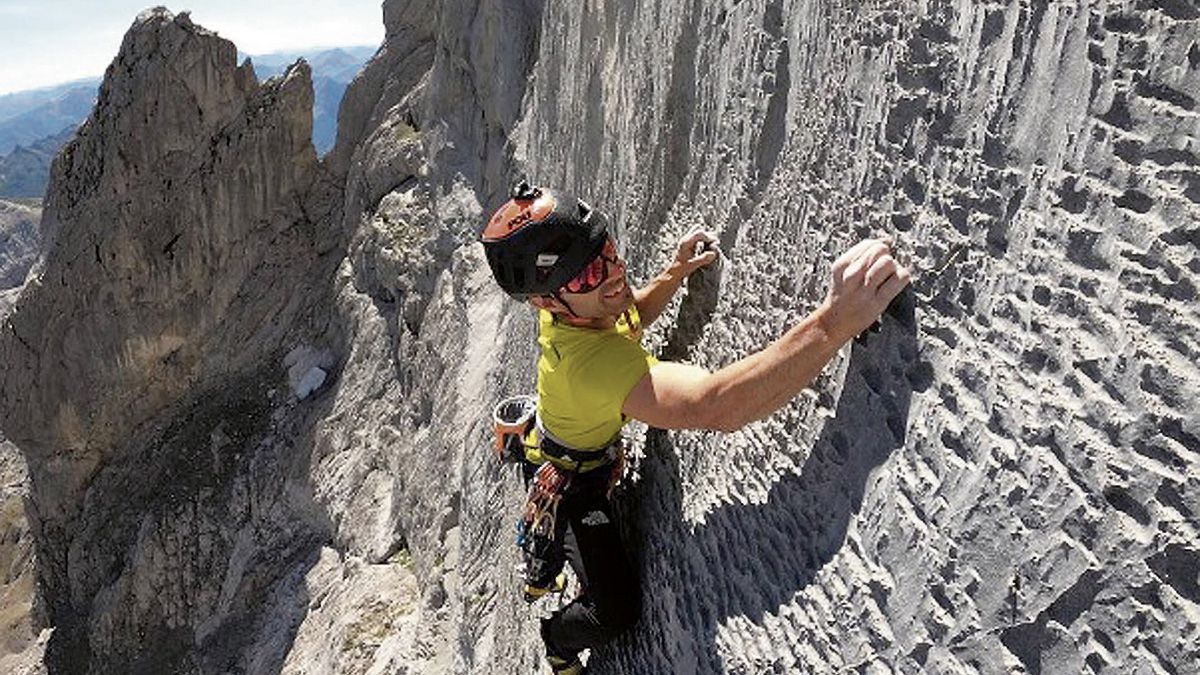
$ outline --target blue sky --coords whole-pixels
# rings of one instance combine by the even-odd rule
[[[100,76],[116,54],[125,33],[141,10],[155,6],[154,0],[0,0],[0,94],[52,85],[89,76]],[[164,5],[177,14],[191,9],[192,21],[234,42],[242,52],[254,54],[302,50],[315,47],[379,45],[383,38],[381,0],[319,0],[311,2],[292,0],[192,0],[186,3]]]

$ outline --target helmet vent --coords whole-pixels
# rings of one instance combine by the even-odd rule
[[[541,189],[530,185],[527,180],[523,179],[512,189],[512,198],[516,200],[533,200],[539,197],[542,193]]]
[[[587,223],[590,219],[592,212],[592,208],[586,202],[579,198],[578,204],[580,219],[582,222]]]

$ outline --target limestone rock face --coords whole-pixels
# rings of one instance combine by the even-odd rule
[[[205,371],[201,351],[231,356],[229,371],[250,367],[240,345],[258,332],[279,332],[269,314],[230,334],[227,315],[249,299],[238,296],[248,279],[303,245],[304,213],[303,195],[316,176],[316,159],[302,134],[306,123],[307,73],[302,64],[272,86],[258,88],[249,69],[235,66],[233,45],[162,11],[140,16],[110,69],[95,112],[57,159],[44,217],[43,234],[56,241],[12,322],[13,367],[5,372],[5,413],[21,421],[8,427],[12,438],[30,451],[39,446],[86,456],[148,419],[160,406],[204,379],[224,374]],[[44,369],[61,354],[71,366],[60,378],[44,378]],[[83,477],[58,482],[67,493]],[[198,337],[217,334],[220,345]],[[262,156],[246,151],[249,147],[263,147]]]
[[[0,293],[22,285],[37,255],[39,242],[38,225],[41,214],[41,208],[0,200]]]
[[[42,663],[48,631],[38,631],[34,608],[36,572],[34,556],[34,541],[25,512],[25,502],[28,497],[28,478],[24,459],[16,446],[10,443],[0,433],[0,671],[17,675],[29,675],[46,672]]]
[[[598,672],[820,672],[845,670],[1078,672],[1153,662],[1170,671],[1190,662],[1199,644],[1195,614],[1196,516],[1196,366],[1195,176],[1198,76],[1192,38],[1199,18],[1183,5],[1034,6],[955,2],[849,10],[814,2],[666,3],[625,6],[538,5],[535,59],[517,122],[496,149],[477,142],[481,167],[513,159],[521,172],[577,191],[616,214],[636,275],[647,279],[691,226],[715,228],[729,257],[722,269],[699,277],[651,338],[661,354],[716,368],[766,344],[821,299],[828,262],[862,235],[891,233],[919,278],[876,334],[846,350],[811,395],[737,434],[643,433],[636,444],[644,454],[625,506],[646,586],[647,613],[636,631],[592,660]],[[500,626],[514,623],[504,573],[468,554],[504,542],[477,525],[506,500],[469,480],[463,484],[459,542],[462,598],[485,598],[462,618],[467,672],[510,672],[531,655],[507,653]],[[505,308],[501,348],[480,363],[498,396],[530,387],[520,333],[530,331],[526,312]],[[475,168],[484,214],[500,202],[497,174]],[[428,90],[448,91],[463,61],[436,62]],[[508,44],[486,72],[503,74],[521,50]],[[487,22],[464,18],[469,27],[447,32],[465,41]],[[458,168],[432,153],[430,175]],[[479,87],[480,110],[504,110]],[[435,394],[432,411],[455,403]],[[458,108],[441,112],[453,130]]]
[[[38,544],[40,587],[53,633],[46,659],[60,672],[225,672],[246,659],[245,641],[254,641],[261,607],[300,561],[326,537],[322,520],[314,516],[303,485],[287,481],[308,458],[289,450],[311,427],[288,393],[284,355],[300,344],[327,347],[329,282],[340,256],[340,237],[328,227],[338,191],[318,167],[311,141],[311,82],[303,61],[279,78],[258,85],[248,64],[239,68],[234,45],[159,7],[137,17],[107,75],[95,111],[55,162],[43,223],[48,252],[4,326],[0,350],[0,417],[6,437],[20,448],[30,464],[32,521]],[[271,652],[259,658],[280,663],[285,653]],[[295,624],[262,638],[267,645]]]
[[[656,340],[664,354],[716,368],[764,344],[819,300],[829,259],[865,233],[889,232],[918,272],[913,290],[879,332],[843,353],[811,396],[735,434],[649,433],[631,508],[648,606],[640,629],[598,659],[602,672],[1120,672],[1142,667],[1186,671],[1200,649],[1197,535],[1200,427],[1197,311],[1200,119],[1200,14],[1191,3],[886,3],[851,7],[822,1],[638,3],[621,6],[546,3],[535,80],[518,136],[530,176],[575,189],[616,213],[641,279],[656,269],[680,234],[700,224],[717,230],[728,258],[660,327]]]
[[[34,538],[24,509],[29,493],[26,463],[18,448],[0,434],[0,671],[17,675],[29,675],[46,672],[42,663],[48,631],[37,631],[34,613],[36,572],[34,554]],[[0,200],[0,262],[0,321],[6,318],[22,288],[26,274],[36,258],[39,238],[37,230],[41,209]]]
[[[46,254],[0,335],[0,427],[29,461],[31,520],[53,672],[522,673],[543,669],[536,620],[560,600],[521,602],[512,533],[523,487],[488,455],[490,405],[534,386],[534,316],[497,289],[473,235],[520,175],[574,191],[610,213],[638,282],[657,272],[685,231],[701,225],[718,231],[726,259],[693,278],[647,339],[658,355],[716,369],[766,345],[822,299],[829,261],[863,235],[891,233],[917,279],[875,331],[845,349],[812,389],[773,416],[732,434],[630,430],[635,463],[618,503],[643,581],[644,616],[635,630],[589,658],[594,673],[904,672],[1185,672],[1200,651],[1197,319],[1200,111],[1200,14],[1187,3],[875,3],[859,7],[809,0],[595,3],[387,0],[385,44],[346,92],[335,149],[319,164],[308,141],[310,89],[304,64],[260,85],[225,41],[160,8],[139,16],[108,74],[94,115],[57,160],[43,220]]]

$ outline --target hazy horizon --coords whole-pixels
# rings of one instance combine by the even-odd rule
[[[82,0],[6,1],[0,3],[0,63],[16,64],[20,67],[0,69],[0,95],[58,86],[101,76],[118,51],[122,38],[140,12],[156,5],[151,2],[112,1],[101,7]],[[381,0],[342,0],[305,5],[275,0],[246,3],[233,0],[196,0],[186,5],[166,6],[175,14],[191,10],[192,21],[235,43],[240,52],[262,55],[280,52],[312,52],[338,47],[377,47],[384,37]]]

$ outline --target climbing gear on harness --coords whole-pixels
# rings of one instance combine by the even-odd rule
[[[557,509],[563,493],[571,484],[574,474],[549,463],[544,463],[534,475],[528,496],[525,511],[521,520],[518,524],[517,544],[523,547],[535,537],[544,537],[552,541],[556,536],[555,530],[557,515]]]
[[[537,424],[537,431],[539,447],[543,456],[549,458],[552,462],[565,469],[578,473],[586,473],[612,463],[621,457],[623,463],[623,449],[622,440],[619,434],[607,444],[595,449],[580,449],[566,444],[545,428],[539,417]]]
[[[603,447],[587,451],[565,445],[544,428],[537,419],[537,399],[529,394],[502,399],[493,410],[494,450],[501,461],[524,461],[528,471],[536,465],[526,460],[526,439],[535,427],[538,447],[546,459],[532,474],[526,473],[530,486],[523,513],[516,527],[516,543],[521,548],[525,578],[524,599],[531,603],[548,594],[562,592],[566,582],[563,570],[565,555],[560,539],[565,523],[560,527],[558,509],[563,498],[582,475],[587,477],[582,489],[590,491],[603,488],[608,499],[625,472],[625,459],[622,440],[619,435]],[[608,467],[607,475],[598,469]]]
[[[561,570],[561,556],[555,555],[556,549],[558,508],[564,492],[571,484],[574,474],[547,462],[538,469],[532,480],[523,516],[518,522],[516,543],[522,549],[525,567],[526,587],[548,588]]]
[[[525,600],[531,602],[548,593],[561,590],[561,584],[557,578],[561,572],[564,559],[559,538],[563,529],[559,527],[558,509],[564,495],[581,480],[602,480],[606,498],[611,499],[612,494],[624,473],[625,459],[620,441],[609,446],[616,449],[613,458],[606,463],[611,466],[606,477],[602,475],[592,479],[592,473],[580,474],[548,462],[541,465],[533,476],[522,517],[517,524],[516,544],[522,549],[525,578]],[[579,489],[596,489],[584,487]]]
[[[534,426],[538,399],[529,395],[516,395],[498,402],[493,411],[494,448],[497,458],[502,462],[519,462],[524,460],[526,448],[525,439],[530,429]]]
[[[501,288],[513,298],[522,301],[536,295],[555,295],[601,253],[608,239],[608,221],[605,215],[572,195],[534,186],[523,180],[513,190],[511,199],[499,208],[491,218],[480,235],[491,271]]]
[[[538,419],[537,430],[540,450],[545,457],[558,461],[561,468],[577,473],[589,473],[603,467],[610,466],[608,483],[606,489],[606,497],[611,498],[616,486],[624,475],[626,460],[623,439],[619,434],[607,444],[597,449],[583,450],[566,445],[546,429]],[[562,466],[571,463],[575,466]]]

